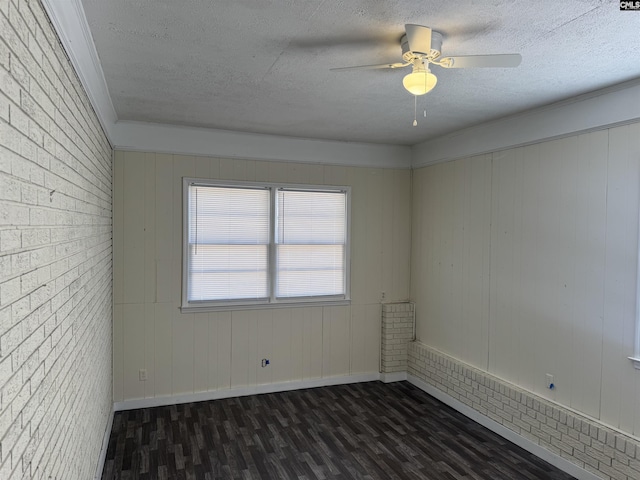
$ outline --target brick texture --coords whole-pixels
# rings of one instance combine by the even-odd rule
[[[404,372],[407,371],[407,350],[408,344],[413,338],[415,316],[415,307],[413,303],[391,303],[382,305],[381,359],[381,369],[382,373]]]
[[[408,346],[408,373],[420,379],[507,428],[584,469],[604,479],[627,480],[640,480],[640,441],[607,427],[593,419],[582,416],[502,380],[445,355],[418,342],[411,342]]]
[[[0,0],[0,479],[88,479],[94,476],[106,425],[111,409],[111,363],[112,263],[111,216],[112,151],[88,99],[42,7],[38,0]]]

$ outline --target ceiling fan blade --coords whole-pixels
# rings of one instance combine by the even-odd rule
[[[405,28],[409,50],[415,53],[428,55],[431,50],[431,44],[432,32],[431,28],[413,24],[406,24]]]
[[[355,66],[347,67],[331,68],[330,71],[340,71],[361,70],[384,69],[390,69],[401,68],[410,64],[406,63],[387,63],[385,64],[369,65]]]
[[[494,55],[477,55],[465,56],[445,57],[438,62],[442,67],[449,68],[475,68],[488,67],[505,68],[516,67],[520,65],[522,58],[520,54],[498,54]]]

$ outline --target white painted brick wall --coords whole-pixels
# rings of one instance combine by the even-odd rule
[[[408,347],[408,373],[424,381],[507,428],[584,469],[604,479],[627,480],[640,480],[640,441],[608,427],[595,420],[582,416],[468,365],[417,342],[411,342]]]
[[[112,151],[84,91],[38,0],[0,0],[0,479],[90,479],[94,475],[111,406],[112,226]]]
[[[382,305],[381,360],[381,373],[405,372],[407,369],[407,347],[413,336],[415,316],[415,307],[413,303],[404,302],[400,303],[390,303]]]

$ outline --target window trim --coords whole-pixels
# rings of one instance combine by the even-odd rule
[[[182,226],[182,275],[181,284],[182,294],[180,310],[184,313],[215,311],[246,310],[291,307],[349,305],[351,301],[350,293],[351,263],[350,251],[351,247],[351,187],[339,185],[322,185],[275,182],[261,182],[222,180],[187,177],[183,177],[182,188],[182,213],[183,217]],[[221,187],[267,188],[270,192],[270,213],[268,289],[269,297],[265,299],[251,299],[202,301],[188,302],[188,256],[189,242],[188,237],[189,215],[189,187],[193,185]],[[344,264],[345,268],[345,295],[279,298],[275,297],[276,267],[276,248],[275,239],[276,211],[276,200],[277,192],[279,188],[324,192],[342,192],[346,194],[346,235]]]

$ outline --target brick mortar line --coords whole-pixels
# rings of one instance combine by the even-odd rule
[[[551,401],[464,363],[434,349],[414,342],[411,346],[409,373],[426,381],[482,414],[491,418],[505,427],[581,467],[606,478],[613,474],[616,479],[637,478],[640,474],[640,442],[634,437]],[[540,427],[531,426],[531,432],[523,430],[514,421],[507,421],[501,416],[483,410],[466,396],[465,391],[456,391],[453,380],[461,381],[456,376],[471,379],[471,388],[476,383],[477,387],[473,392],[479,394],[483,388],[491,397],[495,395],[499,401],[512,407],[516,403],[527,410],[515,409],[520,415],[530,417],[528,412],[534,413],[536,421],[540,422]],[[596,455],[589,455],[599,444],[605,449]],[[582,454],[586,456],[590,461],[581,461]],[[588,463],[597,462],[598,468]],[[604,456],[607,461],[603,462],[599,455]]]
[[[90,109],[95,114],[90,102],[87,102],[88,98],[83,98],[83,104],[81,109],[75,101],[74,97],[82,98],[87,93],[81,88],[79,92],[76,83],[81,84],[76,72],[72,68],[74,75],[73,80],[68,74],[67,69],[56,51],[58,48],[69,62],[70,60],[62,44],[59,40],[55,45],[47,42],[53,53],[57,62],[61,67],[60,71],[56,71],[49,58],[44,55],[45,53],[38,43],[38,46],[43,54],[42,62],[48,62],[62,87],[63,91],[59,91],[51,80],[47,79],[51,87],[59,95],[61,102],[65,105],[76,122],[80,127],[83,123],[100,129],[98,131],[82,132],[85,133],[91,133],[91,135],[84,135],[88,138],[96,138],[95,134],[100,132],[105,135],[101,125],[96,123],[89,118],[78,119],[74,112],[74,107],[77,112],[82,112]],[[38,75],[33,73],[13,48],[13,47],[3,40],[11,55],[15,56],[28,73],[31,81],[31,79],[35,80],[41,90],[46,94],[45,85],[42,85],[38,79]],[[38,67],[44,71],[44,66],[39,63],[30,50],[29,46],[22,39],[9,18],[1,12],[0,13],[5,19],[8,25],[12,28],[13,32],[24,48],[29,54],[31,59]],[[48,25],[46,27],[40,24],[39,20],[29,4],[29,8],[34,16],[35,23],[39,26],[46,38],[45,28],[50,28],[55,31],[55,30],[49,19]],[[22,12],[18,10],[18,13],[29,30],[35,37],[37,32],[33,32],[28,28],[28,24],[25,20]],[[97,156],[99,156],[99,151],[94,150],[89,144],[84,144],[87,149]],[[73,88],[73,92],[68,91],[65,87],[64,79],[68,80],[69,86]],[[69,122],[67,122],[77,135],[81,141],[83,137]],[[49,115],[40,104],[36,101],[43,110],[46,115],[52,120],[55,125],[57,121]],[[73,105],[67,104],[67,98],[75,104]],[[61,78],[60,72],[64,72],[65,78]],[[79,145],[75,145],[78,149],[82,151],[82,149]],[[94,143],[93,147],[101,147]],[[42,128],[44,129],[43,125],[37,124]],[[49,93],[48,98],[52,97]],[[69,138],[74,144],[73,140]]]

